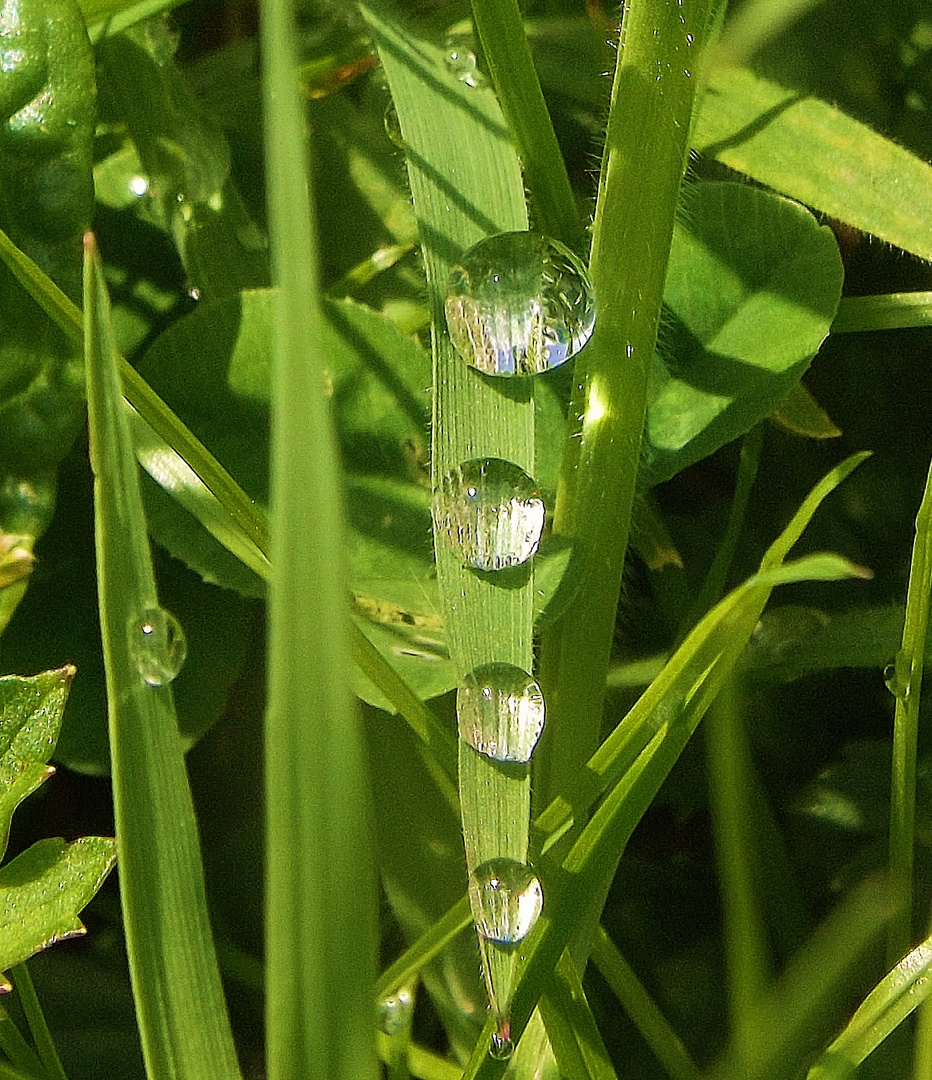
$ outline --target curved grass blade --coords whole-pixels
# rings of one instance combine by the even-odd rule
[[[927,999],[932,988],[932,938],[928,938],[907,954],[877,985],[865,998],[843,1030],[809,1070],[806,1080],[841,1080],[853,1074],[861,1063],[920,1005]]]
[[[297,83],[295,13],[292,0],[270,0],[262,6],[260,32],[270,233],[277,311],[272,404],[271,510],[273,552],[269,610],[269,686],[265,728],[267,857],[266,914],[266,1049],[269,1080],[364,1080],[377,1075],[370,990],[375,966],[377,908],[370,799],[360,720],[349,685],[351,665],[343,488],[332,418],[325,390],[326,363],[303,107]]]
[[[91,460],[95,476],[95,523],[100,611],[107,686],[113,789],[125,934],[143,1052],[150,1078],[240,1078],[209,925],[197,829],[170,686],[170,671],[151,683],[140,669],[140,636],[142,615],[158,606],[138,474],[125,415],[105,283],[91,235],[85,241],[85,344]]]
[[[831,332],[836,333],[932,326],[932,292],[919,291],[913,292],[842,298],[836,317],[832,324]]]

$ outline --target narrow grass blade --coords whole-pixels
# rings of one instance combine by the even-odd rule
[[[912,1011],[925,1001],[932,990],[932,937],[914,948],[881,980],[860,1005],[842,1032],[819,1058],[807,1074],[807,1080],[843,1080],[854,1073],[857,1068]]]
[[[917,517],[906,603],[902,646],[885,673],[888,688],[895,696],[889,851],[889,862],[892,878],[904,891],[906,897],[902,912],[890,923],[887,954],[889,964],[903,956],[912,942],[913,887],[916,799],[916,773],[921,694],[925,655],[929,633],[930,601],[932,594],[932,466],[930,466],[924,493]]]
[[[696,125],[692,148],[819,211],[927,260],[932,258],[932,230],[926,209],[932,196],[932,166],[828,104],[772,82],[747,69],[725,67],[714,71]]]
[[[918,292],[898,293],[870,296],[842,298],[837,314],[831,329],[832,333],[841,333],[863,331],[897,329],[932,325],[932,292]]]
[[[47,1024],[27,965],[24,963],[16,968],[13,975],[17,992],[27,1019],[32,1037],[49,1080],[67,1080],[66,1076]]]
[[[532,60],[517,0],[471,0],[474,21],[504,117],[513,135],[531,199],[535,228],[577,250],[586,246],[585,232],[581,226],[567,172]]]
[[[160,627],[150,621],[158,606],[137,470],[122,402],[105,282],[91,237],[87,237],[85,259],[85,341],[91,458],[95,476],[95,524],[100,612],[106,674],[114,805],[120,868],[121,897],[131,976],[146,1067],[151,1078],[238,1078],[239,1074],[209,925],[197,830],[172,698],[170,666],[151,668],[147,626],[159,637]],[[156,640],[157,651],[171,644]]]
[[[534,400],[530,381],[506,388],[468,368],[454,349],[446,328],[444,303],[450,268],[466,250],[489,234],[527,229],[523,184],[515,151],[495,97],[487,87],[464,85],[446,65],[443,50],[397,14],[393,4],[363,4],[387,76],[404,141],[411,189],[422,240],[433,329],[434,389],[432,468],[435,489],[450,472],[471,459],[495,456],[534,474]],[[533,574],[511,589],[465,568],[459,549],[435,522],[437,570],[451,655],[461,677],[487,663],[506,663],[531,671],[534,604]],[[530,797],[529,769],[503,769],[461,741],[458,774],[468,871],[496,857],[526,863]],[[480,938],[489,995],[504,1030],[515,967],[515,950]]]
[[[562,1077],[566,1080],[617,1080],[617,1076],[585,996],[581,980],[569,952],[564,951],[556,967],[551,984],[540,1003],[540,1010]]]
[[[633,970],[615,946],[604,929],[600,925],[592,946],[591,960],[610,986],[621,1004],[672,1080],[698,1080],[699,1072],[679,1036],[669,1024]]]
[[[368,786],[360,724],[349,686],[351,658],[346,577],[342,479],[325,385],[323,339],[305,129],[296,71],[294,9],[291,0],[271,0],[262,6],[261,37],[270,234],[277,307],[272,416],[271,502],[273,568],[269,609],[269,697],[266,720],[267,860],[266,927],[266,1045],[269,1080],[363,1080],[376,1077],[371,991],[377,941],[375,876]]]

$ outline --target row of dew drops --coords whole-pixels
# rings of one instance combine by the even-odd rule
[[[589,275],[580,260],[565,246],[538,233],[524,231],[493,235],[473,246],[451,272],[445,300],[445,313],[451,341],[466,363],[484,375],[507,378],[539,375],[565,364],[588,342],[595,324],[595,309]],[[497,458],[475,458],[456,467],[436,485],[433,512],[437,532],[460,553],[465,566],[491,575],[528,562],[538,549],[545,522],[545,507],[534,480],[518,464]],[[529,764],[544,727],[545,705],[539,685],[526,671],[509,663],[488,663],[467,674],[457,692],[458,735],[477,752],[499,763]],[[494,858],[476,867],[469,876],[468,896],[481,947],[488,991],[497,1026],[490,1050],[494,1057],[507,1058],[511,1053],[509,1001],[502,1001],[491,983],[486,948],[515,946],[529,934],[543,909],[543,891],[531,865],[507,858]]]

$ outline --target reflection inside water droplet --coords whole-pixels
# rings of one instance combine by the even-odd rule
[[[435,492],[433,512],[437,530],[459,549],[465,564],[475,569],[492,572],[520,565],[532,557],[538,548],[545,520],[545,506],[532,478],[514,463],[495,458],[482,458],[464,463],[446,477]]]
[[[522,376],[542,373],[565,363],[587,343],[595,325],[595,308],[589,276],[582,262],[566,247],[536,232],[512,232],[489,237],[475,245],[452,270],[444,306],[452,343],[468,363],[487,375]]]
[[[491,1036],[489,1052],[490,1056],[497,1060],[508,1060],[512,1055],[514,1050],[514,1046],[509,1034],[502,1031],[497,1031]]]
[[[187,656],[187,642],[181,625],[171,613],[160,607],[150,607],[131,625],[131,649],[136,662],[138,672],[149,686],[161,687],[170,684],[181,670]]]
[[[484,77],[478,69],[476,56],[473,52],[461,46],[453,45],[448,48],[445,58],[445,62],[448,68],[458,79],[468,87],[474,88],[484,84]]]
[[[410,1026],[414,1007],[414,996],[407,987],[401,987],[393,994],[384,997],[377,1003],[379,1029],[385,1034],[391,1036],[399,1034]]]
[[[497,663],[479,667],[466,676],[457,693],[457,712],[460,737],[480,753],[497,761],[523,763],[529,762],[544,726],[544,701],[539,685],[527,672],[514,665]]]
[[[470,876],[468,886],[471,909],[478,933],[487,941],[503,945],[516,944],[525,938],[537,921],[543,905],[543,896],[540,882],[530,865],[505,858],[490,860],[477,867]]]
[[[892,663],[885,666],[883,673],[884,680],[888,690],[898,699],[905,699],[909,693],[909,682],[911,671],[911,664],[907,654],[900,650]]]

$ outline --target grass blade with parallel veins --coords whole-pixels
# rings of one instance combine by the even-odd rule
[[[105,282],[91,237],[87,238],[85,258],[85,341],[91,460],[95,476],[95,516],[100,612],[106,674],[113,789],[124,927],[146,1070],[151,1079],[216,1080],[240,1077],[209,926],[198,835],[170,683],[177,660],[177,641],[161,636],[170,629],[158,621],[158,605],[136,463],[125,416]]]
[[[296,43],[293,0],[269,0],[262,7],[261,38],[270,235],[277,308],[272,407],[271,505],[273,573],[270,585],[268,703],[266,717],[266,1048],[269,1080],[362,1080],[376,1076],[371,989],[377,940],[371,812],[360,721],[349,685],[351,662],[342,476],[325,385],[326,370],[304,117],[296,75]]]

